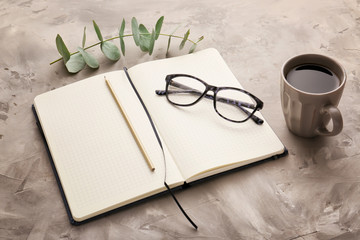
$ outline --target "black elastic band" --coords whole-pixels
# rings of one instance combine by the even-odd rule
[[[126,67],[123,68],[128,80],[129,80],[130,83],[140,102],[142,104],[144,111],[145,111],[150,122],[157,139],[158,142],[161,148],[163,148],[162,145],[160,138],[156,130],[155,126],[149,113],[141,97],[133,83],[128,72]]]
[[[148,111],[141,97],[133,83],[128,72],[126,67],[123,67],[124,71],[131,85],[139,100],[142,105],[145,112],[151,124],[152,128],[154,132],[163,154],[164,160],[165,169],[164,184],[166,188],[183,214],[196,230],[198,229],[197,225],[195,224],[187,214],[178,201],[175,196],[166,182],[166,163],[164,150],[162,145],[161,140],[157,132],[156,128]]]
[[[170,188],[165,181],[164,184],[166,187],[168,191],[176,203],[179,208],[182,212],[183,214],[192,225],[195,229],[198,229],[197,225],[195,224],[187,214],[178,201],[175,196],[172,192]]]

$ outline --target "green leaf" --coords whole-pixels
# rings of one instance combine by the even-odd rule
[[[197,43],[194,43],[191,47],[189,51],[189,54],[194,52],[195,49],[197,45]]]
[[[166,54],[167,57],[169,51],[171,40],[171,36],[172,38],[171,34],[168,39],[167,49]]]
[[[166,56],[167,56],[169,51],[171,40],[172,35],[178,30],[181,25],[178,25],[173,31],[170,35],[168,40],[167,51],[166,52]]]
[[[190,28],[184,35],[183,39],[179,46],[179,49],[182,50],[187,40],[190,33]]]
[[[119,35],[122,36],[124,35],[125,25],[125,19],[123,19],[122,22],[119,32]]]
[[[84,27],[83,37],[82,44],[82,48],[86,47],[85,46],[86,40],[86,27]]]
[[[125,27],[125,20],[123,19],[119,32],[120,45],[121,49],[123,55],[125,56],[125,44],[123,38]]]
[[[170,35],[174,35],[174,34],[181,26],[182,25],[178,25],[173,31]]]
[[[140,24],[139,27],[140,38],[139,41],[140,49],[144,52],[149,52],[151,37],[150,33],[149,32],[146,27],[142,24]]]
[[[116,61],[120,59],[120,52],[116,45],[111,42],[106,41],[101,44],[101,49],[105,56],[109,59],[113,61]]]
[[[153,28],[152,33],[150,37],[149,50],[149,54],[150,56],[153,52],[154,46],[155,45],[156,33],[154,30]]]
[[[87,52],[82,48],[78,47],[78,50],[82,56],[85,62],[89,67],[94,68],[98,68],[99,66],[99,64],[95,57],[91,54]]]
[[[62,57],[64,61],[65,65],[66,63],[70,58],[70,53],[67,48],[63,40],[59,34],[57,34],[56,40],[56,44],[58,51]]]
[[[131,22],[132,30],[133,38],[136,45],[137,46],[139,46],[140,39],[139,28],[137,21],[135,17],[133,17]]]
[[[139,44],[140,48],[143,52],[149,52],[149,44],[150,42],[146,40],[148,39],[144,38],[140,38]]]
[[[139,25],[139,30],[140,34],[143,34],[140,36],[147,36],[147,34],[150,35],[150,34],[146,27],[142,24]]]
[[[161,31],[162,25],[164,20],[164,16],[163,16],[159,18],[156,24],[155,29],[156,34],[155,39],[156,40],[157,40]]]
[[[71,73],[76,73],[83,69],[85,67],[85,63],[84,59],[80,53],[77,53],[73,55],[72,54],[69,60],[65,63],[67,70]]]
[[[204,36],[201,36],[197,41],[196,43],[198,43],[204,39]]]
[[[94,20],[93,19],[93,24],[94,28],[99,40],[102,42],[103,42],[103,38],[100,30],[98,26]]]
[[[120,45],[123,56],[125,56],[125,44],[123,38],[120,38]]]

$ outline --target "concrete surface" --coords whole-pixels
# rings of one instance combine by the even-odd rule
[[[136,0],[114,1],[4,0],[0,9],[0,239],[198,239],[202,238],[219,239],[360,239],[360,95],[360,0],[304,0],[300,1],[278,0],[258,0],[140,1]],[[134,46],[132,39],[126,39],[126,57],[114,64],[105,59],[97,48],[92,50],[100,62],[101,67],[95,71],[88,68],[75,75],[66,72],[62,63],[48,64],[59,57],[55,45],[56,33],[61,34],[71,51],[81,44],[83,27],[87,26],[88,44],[95,43],[96,39],[91,20],[95,19],[106,37],[116,36],[123,17],[128,23],[125,31],[129,32],[131,16],[148,26],[153,26],[158,18],[165,15],[163,32],[169,33],[181,23],[178,34],[184,34],[187,28],[191,29],[191,38],[195,40],[202,35],[206,37],[197,49],[216,47],[244,87],[262,99],[266,103],[262,113],[289,150],[287,157],[255,166],[208,181],[177,193],[177,197],[199,226],[198,232],[193,230],[168,195],[154,199],[81,226],[73,226],[69,224],[63,203],[42,141],[31,110],[31,105],[36,95],[96,74],[151,60],[165,57],[167,38],[162,38],[157,44],[152,57],[144,54]],[[286,59],[296,54],[312,52],[325,54],[335,58],[343,64],[348,74],[348,81],[340,105],[345,125],[342,133],[335,137],[307,139],[298,138],[287,130],[280,106],[279,87],[280,67]],[[179,52],[174,38],[170,56],[186,54],[186,50]]]

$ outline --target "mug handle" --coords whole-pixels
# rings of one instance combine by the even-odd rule
[[[342,131],[343,125],[343,121],[342,116],[338,108],[329,104],[321,109],[320,113],[322,120],[322,127],[318,128],[316,131],[319,135],[334,136],[338,134]],[[329,131],[326,127],[326,125],[331,118],[333,123],[333,127],[332,131]]]

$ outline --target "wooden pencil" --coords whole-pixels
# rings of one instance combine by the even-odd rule
[[[115,93],[110,82],[104,77],[106,83],[109,89],[119,108],[135,140],[138,146],[148,165],[151,171],[154,171],[155,169],[155,168],[148,155],[145,150],[130,121],[120,102]]]

